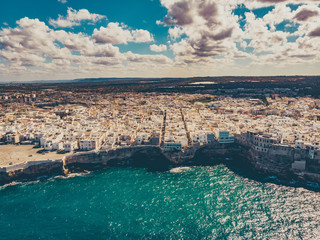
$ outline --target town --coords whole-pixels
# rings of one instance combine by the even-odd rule
[[[3,103],[0,114],[0,147],[6,147],[6,144],[25,145],[34,145],[43,154],[54,151],[65,154],[74,152],[107,150],[130,146],[148,145],[159,146],[165,152],[183,152],[191,148],[195,149],[201,146],[216,142],[223,144],[237,143],[249,147],[258,152],[288,155],[295,151],[293,167],[305,171],[305,158],[312,159],[317,162],[320,158],[320,100],[307,97],[281,97],[276,94],[268,94],[264,99],[244,98],[233,98],[229,96],[202,94],[158,93],[110,93],[93,95],[80,92],[60,91],[48,90],[28,94],[18,93],[11,95],[7,93],[0,95]],[[65,104],[53,104],[52,95]]]

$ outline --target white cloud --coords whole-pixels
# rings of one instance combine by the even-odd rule
[[[293,17],[290,7],[288,7],[283,3],[279,4],[277,4],[274,9],[263,17],[263,21],[264,23],[269,25],[272,31],[275,31],[276,27],[274,26],[286,20],[292,19]]]
[[[172,28],[171,27],[168,31],[169,35],[171,39],[175,40],[181,37],[183,34],[184,33],[183,28],[179,27],[174,26],[176,27]]]
[[[162,52],[167,50],[167,46],[165,45],[160,44],[162,45],[156,45],[154,44],[150,46],[150,50],[154,52]]]
[[[139,43],[146,42],[150,42],[154,41],[152,34],[146,30],[140,29],[138,30],[134,30],[133,29],[132,34],[134,41],[134,42]]]
[[[238,17],[232,14],[232,6],[236,5],[231,1],[217,1],[205,0],[201,1],[187,0],[178,1],[174,0],[162,0],[162,5],[168,8],[168,14],[163,21],[165,25],[173,26],[174,27],[169,29],[169,34],[172,40],[178,40],[184,33],[186,37],[170,46],[178,58],[176,59],[187,63],[198,62],[203,62],[214,56],[223,56],[234,49],[234,40],[239,38],[242,32],[238,22]]]
[[[0,53],[1,57],[2,57],[9,62],[14,62],[15,65],[24,66],[41,66],[43,62],[44,63],[45,60],[46,59],[35,53],[24,53],[22,54],[17,52],[9,51],[5,51],[1,50]]]
[[[75,26],[80,26],[82,21],[89,21],[94,23],[102,19],[106,18],[106,16],[98,14],[91,13],[86,9],[75,10],[71,8],[68,8],[66,17],[59,15],[58,20],[50,19],[48,23],[56,28],[59,27],[63,28],[67,28]]]
[[[55,30],[48,27],[45,23],[35,19],[30,19],[26,17],[17,21],[17,27],[13,28],[7,27],[0,30],[0,58],[5,64],[1,63],[0,68],[1,69],[0,76],[1,79],[8,77],[19,79],[22,75],[24,79],[45,79],[49,77],[60,78],[64,76],[80,77],[87,76],[105,76],[105,74],[124,74],[128,70],[132,74],[133,69],[144,69],[155,72],[160,71],[161,66],[168,66],[173,63],[171,59],[162,55],[143,55],[130,52],[124,53],[120,53],[119,48],[113,44],[127,41],[140,42],[153,40],[152,36],[147,30],[129,30],[128,26],[113,24],[110,25],[117,26],[122,29],[120,33],[128,31],[127,36],[107,41],[110,43],[105,43],[97,42],[95,38],[84,33],[74,33],[63,30]],[[125,68],[123,64],[126,62],[130,67]]]
[[[141,63],[146,64],[150,63],[161,64],[172,64],[173,62],[171,59],[163,55],[149,55],[135,54],[129,51],[130,52],[125,53],[126,59],[128,62],[135,63]]]
[[[162,76],[221,75],[245,75],[252,73],[268,75],[273,73],[286,74],[300,74],[310,66],[308,74],[319,74],[318,66],[320,61],[320,14],[319,1],[298,1],[304,4],[293,10],[288,7],[287,3],[299,3],[294,0],[281,1],[271,0],[161,0],[162,5],[168,9],[168,14],[158,24],[169,27],[168,32],[168,46],[174,54],[174,60],[163,55],[157,54],[144,55],[131,52],[121,52],[116,44],[126,44],[130,42],[145,43],[154,41],[154,36],[149,31],[142,29],[133,29],[123,24],[111,22],[105,27],[94,29],[93,34],[79,33],[74,33],[67,30],[57,30],[51,27],[69,27],[80,25],[85,21],[93,23],[107,17],[97,14],[93,14],[84,9],[78,11],[69,8],[67,16],[60,16],[55,20],[50,19],[50,27],[46,24],[37,19],[23,18],[17,21],[17,27],[11,28],[5,25],[0,31],[0,78],[26,76],[33,79],[60,78],[67,76],[71,78],[79,77],[110,76]],[[263,6],[275,6],[273,10],[261,17],[257,17],[251,12],[247,12],[243,29],[239,24],[239,17],[232,13],[238,4],[243,4],[250,9]],[[145,47],[149,46],[151,51],[160,52],[167,50],[167,45],[145,44]],[[290,33],[284,29],[279,30],[278,24],[286,20],[286,27],[294,30]],[[241,65],[237,59],[241,59],[247,63]],[[280,70],[275,71],[275,64]]]
[[[17,21],[18,27],[14,28],[5,28],[0,31],[0,43],[2,46],[2,53],[6,52],[10,52],[20,54],[21,59],[25,53],[27,55],[31,53],[39,55],[40,56],[44,55],[51,58],[62,58],[71,53],[60,48],[54,42],[55,38],[53,32],[45,23],[40,21],[37,19],[30,19],[26,17]],[[10,61],[11,64],[18,64],[19,62]]]
[[[123,28],[119,23],[115,22],[116,23],[109,23],[107,27],[103,27],[101,26],[99,30],[95,28],[92,37],[97,41],[95,42],[102,43],[121,44],[125,44],[129,41],[133,41],[132,33],[128,30]]]
[[[162,21],[158,20],[156,20],[156,24],[158,25],[162,25],[164,23]]]
[[[58,2],[60,2],[64,4],[67,3],[67,0],[58,0]]]
[[[138,29],[140,30],[129,30],[124,24],[120,25],[119,23],[115,22],[110,22],[107,27],[103,27],[101,26],[99,30],[95,28],[92,36],[95,41],[99,43],[123,44],[127,44],[129,42],[149,42],[153,41],[153,38],[151,34],[146,30]]]
[[[255,61],[266,59],[272,59],[273,63],[280,62],[294,63],[293,59],[299,58],[299,61],[316,61],[315,54],[320,48],[316,49],[319,45],[315,41],[320,35],[320,10],[318,5],[320,1],[304,0],[299,1],[291,0],[231,0],[227,1],[223,0],[205,0],[201,1],[189,0],[161,0],[162,5],[168,9],[168,15],[163,19],[163,24],[172,26],[169,30],[169,36],[173,42],[170,47],[175,54],[177,63],[193,64],[192,63],[202,64],[210,62],[217,62],[220,58],[234,60],[238,58],[249,58]],[[244,4],[247,8],[251,9],[268,6],[274,6],[274,9],[266,14],[263,18],[257,17],[251,12],[245,12],[246,17],[244,30],[240,28],[238,16],[234,15],[232,10],[236,8],[240,4]],[[293,33],[283,30],[276,30],[276,26],[285,21],[289,22],[286,27],[294,29],[298,25],[298,30]],[[286,5],[290,3],[302,3],[295,12]],[[288,37],[297,36],[298,38],[297,42],[288,42]],[[245,51],[249,47],[253,48],[253,52],[249,53]],[[237,42],[242,50],[236,47]],[[244,41],[246,38],[249,42]],[[181,39],[182,35],[186,35]]]
[[[251,9],[255,9],[264,7],[273,6],[277,4],[319,4],[319,0],[238,0],[240,1],[236,1],[236,2],[245,4],[247,8]]]
[[[51,34],[55,37],[53,38],[63,44],[65,48],[75,51],[79,51],[82,55],[86,56],[107,57],[115,57],[119,55],[119,48],[114,46],[111,44],[97,44],[91,37],[86,35],[82,33],[78,33],[78,34],[62,31],[56,31]]]

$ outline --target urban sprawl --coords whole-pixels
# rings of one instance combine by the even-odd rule
[[[250,147],[259,152],[285,152],[289,149],[302,149],[310,159],[320,158],[318,154],[320,144],[320,100],[304,97],[282,97],[270,94],[264,99],[235,98],[213,95],[172,93],[168,94],[158,93],[136,93],[92,94],[68,92],[56,92],[51,90],[30,94],[17,93],[0,95],[3,106],[0,110],[0,144],[35,144],[47,151],[69,152],[107,150],[121,147],[137,145],[158,145],[165,151],[182,152],[189,148],[193,148],[215,142],[229,144],[236,142]],[[54,98],[64,99],[66,104],[55,104]]]

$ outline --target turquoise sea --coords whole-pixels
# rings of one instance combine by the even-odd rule
[[[66,239],[320,239],[320,193],[304,189],[259,182],[242,177],[234,173],[222,164],[214,167],[194,167],[179,173],[166,172],[162,173],[152,173],[142,169],[133,169],[127,168],[103,170],[86,175],[67,178],[56,178],[40,182],[24,183],[0,188],[0,239],[57,239],[61,240]]]

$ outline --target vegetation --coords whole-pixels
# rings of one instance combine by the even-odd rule
[[[191,101],[189,101],[193,104],[196,102],[207,103],[215,101],[215,99],[210,97],[205,97],[207,98],[201,98],[195,99]]]

